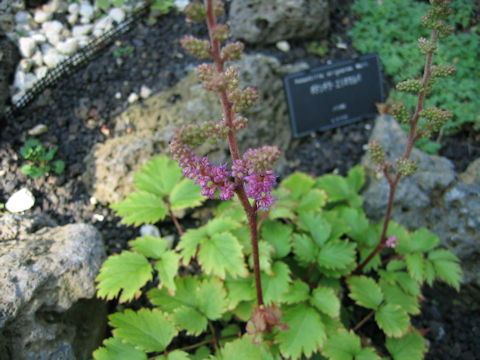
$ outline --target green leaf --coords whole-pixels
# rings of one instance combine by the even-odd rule
[[[316,189],[312,189],[306,194],[301,198],[295,210],[299,213],[301,212],[316,211],[322,208],[326,204],[328,196],[326,192],[323,190]]]
[[[192,180],[185,178],[180,182],[173,188],[169,197],[170,205],[171,203],[172,210],[177,210],[184,209],[190,207],[195,207],[201,205],[205,198],[201,193],[199,186],[194,184]]]
[[[272,260],[271,255],[274,251],[274,249],[268,242],[264,241],[259,241],[258,244],[259,259],[260,267],[261,271],[262,271],[270,275],[271,275],[271,266]],[[249,264],[252,269],[254,267],[253,262],[254,264],[253,254],[250,254],[249,259]]]
[[[273,254],[273,258],[282,258],[289,254],[291,250],[291,240],[292,228],[288,225],[283,224],[277,221],[265,221],[261,228],[262,239],[266,241],[272,245],[276,252]]]
[[[221,351],[221,359],[236,360],[262,360],[261,349],[263,348],[259,345],[255,344],[254,345],[252,336],[248,335],[243,335],[242,338],[233,341],[226,344],[224,348]]]
[[[180,241],[177,247],[181,252],[184,264],[188,264],[193,256],[194,256],[197,250],[198,245],[207,239],[206,229],[202,227],[197,229],[190,229],[185,232],[181,237]]]
[[[175,350],[171,352],[166,356],[161,355],[156,357],[155,359],[158,360],[190,360],[189,354],[183,351],[177,350]]]
[[[293,243],[294,253],[303,265],[308,266],[314,262],[319,250],[310,237],[304,234],[294,233],[293,238]]]
[[[261,280],[264,300],[265,304],[275,303],[288,289],[290,281],[290,270],[287,264],[277,261],[273,264],[272,269],[273,275],[268,275],[264,273],[261,273]]]
[[[172,317],[173,322],[178,326],[186,330],[187,334],[194,335],[200,335],[207,327],[208,322],[206,317],[199,312],[199,311],[191,307],[183,306],[174,310]]]
[[[175,277],[175,285],[177,289],[175,295],[170,294],[167,290],[163,288],[161,289],[155,288],[148,291],[147,295],[153,305],[156,305],[160,309],[166,312],[172,312],[177,308],[183,306],[188,306],[193,308],[197,308],[197,297],[198,289],[202,282],[196,277],[189,276]]]
[[[349,297],[353,299],[359,305],[371,309],[378,309],[383,300],[383,294],[380,287],[375,280],[369,277],[363,276],[353,276],[346,280],[349,287],[350,292]]]
[[[299,216],[298,224],[300,228],[306,231],[311,233],[313,239],[318,246],[322,246],[327,240],[330,236],[331,232],[331,227],[329,223],[323,218],[321,214],[317,213],[300,213]]]
[[[358,193],[361,189],[363,186],[365,182],[365,172],[363,167],[359,165],[357,165],[349,170],[348,173],[346,180],[350,188],[354,191]]]
[[[310,176],[304,173],[297,172],[297,173],[292,174],[282,181],[280,185],[290,190],[294,198],[298,199],[303,195],[309,192],[309,191],[315,183],[315,180]]]
[[[49,162],[49,161],[53,160],[53,159],[55,155],[58,150],[58,146],[55,146],[51,149],[44,155],[42,160]]]
[[[346,220],[347,225],[350,229],[346,232],[348,236],[357,241],[362,242],[366,239],[367,232],[369,228],[369,223],[362,209],[348,208],[346,207],[340,210],[340,216]]]
[[[196,350],[194,354],[190,354],[190,356],[191,360],[202,360],[209,359],[211,353],[210,349],[206,346],[201,346]]]
[[[429,286],[432,286],[436,276],[435,269],[433,263],[429,260],[425,260],[425,277],[426,281]]]
[[[171,251],[167,251],[161,255],[161,259],[155,263],[154,267],[158,272],[158,276],[160,280],[160,285],[164,286],[172,292],[174,293],[176,289],[174,279],[177,274],[181,256],[174,251],[169,250]]]
[[[340,313],[340,301],[332,288],[324,287],[319,286],[313,291],[311,299],[311,303],[318,309],[324,313],[331,317],[339,317]]]
[[[62,160],[55,160],[57,161],[52,162],[52,169],[56,174],[60,174],[64,171],[65,167],[65,162]]]
[[[212,279],[207,279],[202,282],[197,291],[197,306],[200,311],[204,314],[211,320],[218,320],[227,309],[228,305],[228,301],[226,297],[226,292],[221,281],[216,278],[210,278]]]
[[[446,283],[453,287],[459,292],[460,287],[460,283],[462,279],[462,271],[458,263],[453,261],[445,260],[438,259],[440,260],[434,260],[432,261],[437,277]]]
[[[127,343],[122,342],[122,340],[114,337],[106,339],[103,343],[103,347],[99,348],[93,352],[93,358],[96,360],[146,360],[147,358],[146,354],[142,351],[138,349],[134,345]]]
[[[398,245],[396,246],[395,251],[400,254],[404,254],[408,253],[412,251],[411,244],[411,240],[410,235],[405,228],[394,221],[390,221],[389,224],[386,236],[386,238],[390,237],[391,235],[395,235],[398,241]],[[379,226],[383,226],[382,222]]]
[[[400,285],[406,292],[419,297],[420,293],[421,295],[420,286],[408,273],[404,272],[397,272],[396,275],[397,281]]]
[[[167,209],[163,201],[159,198],[152,194],[144,192],[130,193],[126,199],[118,203],[112,204],[111,207],[119,216],[123,217],[122,222],[128,225],[133,225],[137,226],[146,223],[154,223],[163,219],[167,213]]]
[[[433,261],[438,260],[444,260],[456,262],[460,262],[459,258],[450,251],[445,249],[438,249],[428,253],[428,259]]]
[[[401,338],[386,338],[386,346],[388,350],[395,360],[422,360],[427,350],[424,339],[417,330],[407,334]]]
[[[110,316],[109,324],[114,327],[113,333],[115,337],[118,337],[126,341],[147,352],[162,351],[167,347],[172,339],[178,333],[174,326],[160,310],[141,309],[137,312],[128,309],[121,313],[115,313]]]
[[[276,339],[279,344],[280,350],[283,356],[293,359],[300,359],[302,354],[309,358],[315,352],[320,349],[326,339],[325,327],[322,322],[322,318],[314,308],[308,307],[305,303],[301,303],[284,311],[282,322],[288,323],[289,329],[281,331],[277,334]]]
[[[281,301],[288,304],[292,304],[302,302],[308,300],[310,288],[306,283],[300,280],[294,280],[290,285],[287,291],[283,295]]]
[[[327,356],[329,359],[336,360],[352,360],[354,356],[360,353],[361,349],[361,345],[360,338],[352,331],[348,331],[344,329],[340,329],[334,333],[329,336],[326,341],[323,348],[323,354]]]
[[[330,241],[321,248],[317,257],[318,264],[329,269],[340,269],[344,268],[355,261],[355,250],[356,244],[346,241]]]
[[[175,185],[179,182],[183,175],[182,175],[181,170],[177,163],[165,156],[158,156],[160,157],[155,157],[146,162],[144,166],[142,166],[141,171],[135,174],[134,177],[135,187],[140,190],[156,195],[161,198],[170,194]]]
[[[149,262],[143,255],[128,251],[124,251],[120,254],[111,256],[104,262],[96,279],[97,283],[97,293],[99,297],[111,300],[122,291],[119,301],[120,303],[132,300],[134,297],[138,297],[141,293],[140,289],[149,281],[152,280],[152,268]]]
[[[406,294],[399,286],[388,283],[385,279],[381,279],[379,283],[385,298],[385,302],[391,304],[398,305],[409,314],[416,315],[420,314],[420,306],[418,301],[416,297],[412,295]]]
[[[211,236],[216,235],[216,234],[233,230],[238,228],[242,225],[240,223],[228,217],[224,217],[220,218],[215,218],[211,220],[204,226],[201,228],[205,228],[206,230],[207,235]]]
[[[227,275],[226,279],[224,283],[228,293],[229,305],[229,309],[233,309],[237,306],[239,302],[251,300],[255,299],[256,295],[255,289],[255,285],[253,281],[253,277],[245,278],[238,278],[234,279]]]
[[[348,229],[347,224],[345,219],[340,217],[339,213],[340,212],[336,210],[332,210],[330,211],[324,211],[322,214],[326,221],[330,224],[331,228],[331,232],[330,239],[337,239],[341,237],[341,235],[345,234]]]
[[[381,360],[380,356],[377,354],[373,348],[362,348],[359,353],[355,356],[355,360]]]
[[[167,243],[164,239],[148,235],[144,235],[144,236],[136,238],[135,240],[129,241],[129,244],[135,252],[142,254],[149,258],[155,259],[159,259],[164,252],[166,251]]]
[[[356,208],[361,207],[363,201],[361,197],[353,191],[345,178],[338,175],[328,174],[322,176],[318,178],[315,186],[326,191],[328,195],[328,202],[331,203],[337,202],[346,201],[352,206]]]
[[[379,327],[384,331],[387,336],[392,337],[400,337],[406,334],[410,327],[410,321],[408,314],[398,305],[390,304],[386,304],[379,309],[375,314],[375,319]]]
[[[410,234],[411,242],[410,246],[412,252],[426,252],[432,249],[438,245],[439,241],[439,237],[435,234],[425,228],[421,228]]]
[[[236,238],[230,233],[225,232],[223,233],[215,234],[203,241],[198,252],[198,261],[207,274],[214,274],[224,279],[227,272],[234,278],[238,276],[243,277],[248,276],[248,272],[245,265],[241,246]]]
[[[406,268],[406,265],[404,261],[399,259],[395,259],[395,260],[390,261],[387,265],[386,269],[389,271],[396,271],[401,270]]]
[[[420,283],[422,283],[424,279],[424,261],[422,253],[415,252],[417,253],[406,254],[404,257],[407,266],[407,270],[411,277],[415,280]]]

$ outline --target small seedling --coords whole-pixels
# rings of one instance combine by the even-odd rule
[[[123,56],[125,54],[131,57],[133,54],[133,50],[132,46],[128,45],[127,46],[121,47],[117,49],[116,48],[113,52],[114,57],[118,58]]]
[[[308,53],[310,53],[321,57],[326,55],[328,52],[328,43],[325,41],[318,42],[316,41],[312,41],[309,45],[307,49]]]
[[[47,151],[47,150],[39,140],[33,138],[28,140],[21,149],[20,153],[28,163],[22,166],[21,171],[24,174],[32,178],[36,179],[52,171],[57,174],[61,174],[64,170],[65,164],[63,160],[56,160],[52,162],[58,149],[58,146],[56,146]]]

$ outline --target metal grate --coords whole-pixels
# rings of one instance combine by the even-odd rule
[[[108,31],[99,37],[91,41],[84,47],[78,50],[70,57],[61,62],[49,71],[44,77],[39,80],[14,104],[6,109],[6,116],[7,120],[11,120],[16,114],[30,103],[42,92],[47,88],[53,85],[66,75],[70,75],[77,70],[91,61],[110,45],[121,35],[131,30],[133,24],[146,15],[153,0],[147,0],[143,6],[136,10],[115,28]]]

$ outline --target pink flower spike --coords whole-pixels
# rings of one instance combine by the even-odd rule
[[[387,240],[386,242],[386,246],[391,248],[395,248],[398,244],[398,241],[396,236],[395,235],[391,235]]]

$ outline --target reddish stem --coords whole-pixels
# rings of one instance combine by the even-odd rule
[[[252,252],[254,265],[254,270],[258,307],[264,304],[263,300],[261,283],[259,259],[257,221],[257,209],[251,205],[247,197],[243,181],[237,179],[235,191],[243,207],[247,217],[249,225],[252,248]],[[227,138],[232,161],[240,159],[240,155],[235,130],[233,126],[234,113],[232,108],[232,104],[228,99],[227,93],[225,90],[218,93],[219,98],[222,106],[223,116],[225,122],[229,130]],[[216,24],[216,20],[213,9],[213,0],[206,0],[206,7],[207,11],[206,15],[211,47],[211,53],[215,66],[216,70],[220,73],[224,71],[224,62],[220,54],[220,46],[219,41],[214,38],[214,28]]]

